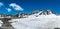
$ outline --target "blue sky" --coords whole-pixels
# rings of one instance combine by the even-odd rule
[[[54,13],[59,14],[60,14],[60,0],[0,0],[1,3],[3,3],[3,6],[0,7],[0,13],[11,14],[15,14],[19,12],[30,12],[34,10],[44,10],[49,9],[53,11]],[[14,4],[19,6],[23,9],[21,10],[17,10],[14,8],[10,6],[10,4]],[[7,10],[5,9],[9,9],[9,13]],[[10,11],[10,9],[11,9],[11,10]]]

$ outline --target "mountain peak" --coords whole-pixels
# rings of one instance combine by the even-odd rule
[[[54,13],[50,10],[43,10],[41,11],[40,11],[39,15],[49,15]]]
[[[51,15],[51,14],[55,14],[51,10],[37,10],[37,11],[33,11],[32,13],[34,13],[34,15]],[[32,15],[33,15],[33,14]]]

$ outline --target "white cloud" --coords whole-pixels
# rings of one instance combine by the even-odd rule
[[[2,4],[4,3],[0,2],[0,7],[4,5]]]
[[[6,8],[9,13],[11,10],[10,8]]]
[[[16,10],[25,10],[22,8],[20,8],[22,7],[14,3],[10,3],[12,4],[8,5],[12,7]]]

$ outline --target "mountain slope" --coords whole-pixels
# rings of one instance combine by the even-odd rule
[[[16,18],[16,19],[13,19],[8,22],[13,22],[11,24],[15,29],[54,29],[54,28],[60,28],[60,15],[57,16],[57,15],[52,13],[50,10],[42,10],[42,11],[37,11],[37,13],[36,12],[33,12],[32,14],[25,18]],[[34,14],[33,14],[34,13]],[[2,23],[2,22],[1,22]]]
[[[60,16],[58,16],[52,13],[51,13],[51,11],[41,11],[39,13],[33,14],[29,16],[27,18],[21,18],[21,19],[13,19],[10,22],[13,22],[12,25],[15,29],[54,29],[54,28],[60,28],[60,23],[59,23],[60,22]],[[35,15],[38,15],[38,17],[36,17]],[[41,13],[43,13],[43,15]],[[41,15],[39,15],[40,13]],[[47,13],[48,12],[48,13]],[[46,14],[47,14],[47,15]]]

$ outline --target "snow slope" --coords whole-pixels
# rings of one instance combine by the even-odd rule
[[[11,23],[14,28],[17,29],[49,29],[60,28],[60,16],[57,16],[53,14],[49,15],[40,15],[37,17],[34,15],[32,15],[27,18],[15,19],[13,19],[9,22],[14,22],[12,23]]]

